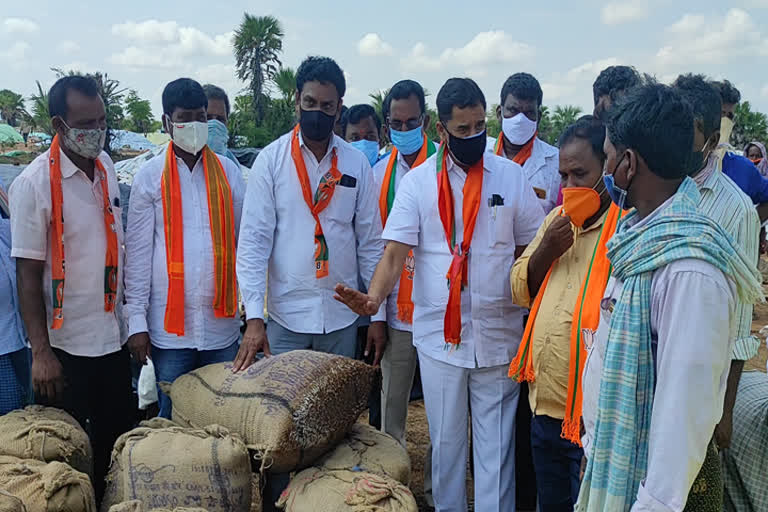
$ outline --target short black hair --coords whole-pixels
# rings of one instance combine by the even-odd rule
[[[177,108],[188,109],[196,109],[202,107],[207,109],[208,103],[208,99],[202,86],[195,80],[188,78],[179,78],[167,84],[162,94],[162,101],[163,111],[165,115],[172,116]]]
[[[202,87],[208,100],[220,100],[224,102],[227,115],[228,117],[230,113],[230,103],[227,95],[225,91],[220,87],[211,84],[207,84]]]
[[[721,100],[723,104],[738,104],[741,100],[741,93],[730,81],[726,80],[711,82],[718,90],[721,96]]]
[[[377,133],[380,133],[382,123],[374,108],[370,105],[366,104],[359,104],[351,107],[341,116],[341,128],[342,138],[345,138],[348,124],[358,124],[364,119],[369,117],[373,119],[377,129]]]
[[[477,105],[481,105],[485,111],[487,107],[485,97],[476,82],[469,78],[451,78],[442,86],[437,96],[436,102],[439,120],[444,124],[448,122],[452,117],[452,111],[454,107],[461,109]]]
[[[532,74],[522,72],[511,75],[504,83],[501,90],[500,99],[500,104],[503,106],[508,96],[512,95],[518,99],[527,101],[536,100],[538,106],[541,106],[543,101],[543,92],[539,82]]]
[[[65,120],[68,113],[67,94],[69,90],[75,90],[89,97],[99,96],[100,93],[98,84],[93,78],[79,75],[74,75],[59,78],[50,89],[48,95],[48,102],[49,114],[51,118],[58,116]]]
[[[412,96],[416,96],[421,110],[421,114],[424,115],[426,111],[426,106],[425,93],[423,87],[416,81],[406,79],[398,82],[389,90],[382,104],[382,112],[385,119],[389,116],[391,104],[392,100],[401,100],[406,99]]]
[[[702,75],[688,74],[678,76],[672,86],[677,89],[690,106],[695,119],[700,125],[701,130],[706,138],[711,137],[713,133],[720,129],[722,106],[719,91]]]
[[[602,71],[593,84],[593,92],[594,104],[597,105],[600,97],[606,95],[610,96],[612,101],[616,101],[618,94],[641,84],[642,78],[635,68],[629,66],[619,65],[617,66],[610,66]]]
[[[606,132],[605,125],[597,118],[592,115],[584,115],[564,130],[559,139],[558,146],[561,148],[576,139],[582,139],[589,142],[595,155],[603,164],[607,158],[604,150],[604,144]]]
[[[301,93],[305,84],[311,81],[316,81],[327,84],[328,83],[334,85],[337,90],[339,98],[343,98],[346,91],[346,83],[343,71],[333,59],[326,57],[314,56],[310,56],[301,63],[296,73],[296,81],[297,91]]]
[[[680,179],[686,176],[690,167],[694,134],[692,110],[688,103],[678,91],[670,86],[654,83],[632,88],[608,113],[607,132],[611,141],[615,146],[633,149],[638,152],[652,172],[663,179],[670,180]]]

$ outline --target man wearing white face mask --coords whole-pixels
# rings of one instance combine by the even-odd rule
[[[56,133],[50,148],[31,163],[11,185],[10,194],[12,245],[11,256],[16,258],[20,309],[32,351],[32,377],[36,403],[62,408],[74,416],[83,427],[89,424],[94,456],[94,485],[98,502],[103,493],[105,476],[112,447],[117,437],[132,427],[130,362],[120,319],[122,305],[123,235],[118,184],[112,161],[102,150],[106,133],[106,111],[95,80],[79,76],[68,76],[56,82],[48,94],[49,110]]]
[[[130,336],[128,344],[134,358],[144,364],[149,356],[155,366],[157,381],[172,382],[181,375],[205,365],[235,360],[239,338],[238,293],[235,272],[236,239],[239,228],[245,185],[239,166],[227,158],[218,157],[208,146],[207,99],[201,85],[190,79],[182,78],[168,84],[163,93],[164,126],[173,139],[166,151],[148,162],[135,176],[131,197],[126,245],[128,264],[126,268],[126,314]],[[171,401],[159,390],[160,417],[171,418]]]
[[[498,155],[509,159],[522,166],[526,176],[546,214],[556,206],[560,188],[560,177],[558,171],[558,150],[537,137],[538,124],[540,119],[543,93],[538,80],[528,73],[518,73],[508,77],[501,90],[500,104],[496,107],[496,116],[502,127],[502,132],[496,140],[489,138],[488,149]]]

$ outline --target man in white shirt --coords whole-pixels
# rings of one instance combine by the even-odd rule
[[[123,300],[123,234],[118,184],[112,161],[103,150],[106,132],[106,112],[97,84],[90,77],[70,76],[58,80],[49,91],[49,110],[56,133],[51,148],[39,156],[16,178],[10,189],[12,245],[11,256],[16,258],[20,308],[32,351],[32,377],[36,403],[62,408],[74,416],[84,428],[89,427],[94,455],[94,485],[98,502],[102,496],[111,450],[117,437],[131,428],[135,404],[132,399],[129,353],[122,346],[125,340],[120,316]]]
[[[239,166],[223,155],[217,155],[207,147],[208,131],[206,112],[208,101],[201,85],[190,79],[182,78],[169,83],[163,92],[164,125],[173,140],[165,151],[149,161],[135,176],[132,189],[126,238],[127,262],[125,276],[127,303],[125,307],[130,337],[128,344],[135,359],[144,364],[149,356],[153,362],[158,382],[172,382],[180,376],[205,365],[235,360],[240,337],[236,277],[234,272],[236,235],[239,229],[245,185]],[[172,270],[167,258],[175,244],[180,245],[182,269],[181,278]],[[171,400],[158,390],[160,417],[171,418]],[[178,210],[173,209],[173,198],[169,202],[166,189],[171,195],[175,179],[178,187]],[[217,297],[227,294],[228,307],[217,308]],[[220,193],[213,196],[217,177],[225,177]],[[180,228],[175,234],[167,228],[167,222]],[[179,278],[182,282],[175,294],[173,286]],[[229,271],[219,269],[219,257]],[[225,212],[215,207],[220,199]],[[221,219],[233,214],[229,224]]]
[[[508,78],[502,86],[500,103],[496,108],[496,117],[502,127],[502,132],[496,140],[488,138],[488,150],[498,155],[509,159],[522,166],[528,180],[540,202],[545,214],[550,212],[557,203],[560,188],[559,161],[557,149],[538,138],[538,126],[541,116],[543,93],[538,80],[528,73],[516,73]]]
[[[738,299],[750,304],[762,297],[759,276],[753,263],[720,227],[697,209],[702,198],[694,181],[686,177],[694,160],[691,153],[680,149],[694,147],[693,115],[688,104],[674,88],[653,83],[632,89],[612,109],[607,128],[605,182],[611,198],[621,208],[634,208],[621,222],[607,249],[613,269],[600,309],[600,322],[596,333],[584,333],[588,354],[583,375],[583,419],[586,432],[582,440],[588,461],[575,511],[605,510],[664,511],[687,509],[704,512],[722,510],[722,490],[717,453],[711,441],[716,424],[720,421],[736,326],[735,306]],[[706,469],[694,485],[703,464]]]
[[[334,124],[340,114],[346,86],[343,72],[332,59],[325,57],[308,57],[297,70],[296,107],[300,114],[299,125],[262,150],[253,166],[246,192],[237,261],[237,273],[246,310],[247,328],[234,367],[236,372],[251,365],[260,350],[269,355],[300,349],[311,349],[355,358],[358,315],[333,300],[334,285],[339,282],[356,289],[359,275],[367,286],[384,247],[371,168],[366,156],[333,133]],[[386,341],[386,306],[371,313],[366,356],[375,345],[374,364],[379,363]],[[285,482],[284,476],[276,475],[265,495],[265,504],[275,503]],[[263,318],[267,281],[269,322],[265,328]]]
[[[237,265],[238,276],[244,298],[248,323],[236,369],[241,369],[252,363],[256,353],[262,349],[268,354],[300,349],[313,349],[354,358],[357,316],[333,300],[333,285],[338,281],[356,287],[358,270],[365,284],[369,283],[383,247],[371,169],[366,157],[333,133],[333,126],[340,113],[346,85],[343,72],[331,58],[310,57],[298,68],[296,104],[301,119],[296,128],[262,150],[253,167],[246,194]],[[373,316],[369,334],[369,345],[375,344],[377,365],[385,344],[385,311],[383,307],[381,312]],[[269,285],[267,308],[270,320],[266,330],[263,321],[264,298],[268,280]]]
[[[515,510],[514,431],[519,385],[507,376],[507,368],[519,344],[523,330],[522,311],[513,305],[507,276],[516,258],[533,238],[545,215],[518,165],[485,151],[485,98],[473,80],[453,78],[438,93],[439,132],[444,142],[434,156],[402,178],[383,236],[388,244],[367,295],[341,284],[336,287],[338,299],[360,314],[378,310],[400,278],[405,261],[411,249],[417,263],[413,289],[413,337],[419,358],[431,439],[434,446],[432,466],[434,503],[438,511],[466,511],[467,424],[471,407],[474,452],[475,510],[502,511]]]

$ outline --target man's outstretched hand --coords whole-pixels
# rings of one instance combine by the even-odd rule
[[[374,297],[363,293],[358,290],[346,286],[342,284],[336,284],[334,299],[344,304],[350,309],[361,316],[368,316],[375,315],[378,311],[380,305],[380,301]]]

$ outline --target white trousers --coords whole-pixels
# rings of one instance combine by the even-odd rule
[[[468,430],[469,412],[471,407],[475,497],[474,511],[482,512],[510,512],[515,510],[515,418],[519,396],[519,384],[507,376],[508,366],[468,369],[447,364],[436,360],[419,351],[419,358],[427,417],[432,445],[432,483],[436,512],[467,512],[466,486],[468,454]]]

